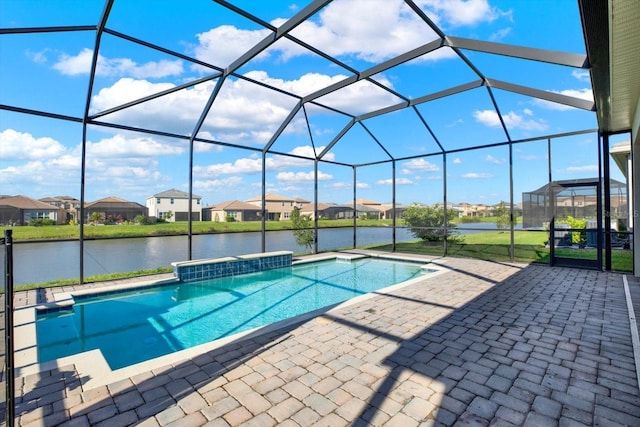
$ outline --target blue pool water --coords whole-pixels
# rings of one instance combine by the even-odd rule
[[[419,264],[366,258],[352,261],[331,260],[306,264],[245,275],[188,283],[181,283],[134,290],[97,297],[77,299],[71,309],[38,315],[36,323],[39,361],[43,362],[99,348],[111,368],[116,369],[208,342],[334,304],[414,278],[424,273]]]

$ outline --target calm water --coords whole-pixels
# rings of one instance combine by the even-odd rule
[[[37,316],[38,360],[42,362],[90,350],[100,349],[111,368],[116,369],[191,347],[335,304],[425,274],[419,264],[371,259],[363,259],[352,261],[325,261],[246,275],[173,285],[88,299],[79,299],[72,310]],[[110,322],[104,322],[105,316],[109,318]]]
[[[170,266],[172,262],[188,260],[188,240],[186,236],[168,236],[163,237],[99,240],[88,240],[84,242],[84,277],[90,276]],[[14,259],[14,285],[34,283],[79,277],[79,241],[68,242],[18,243],[13,245]],[[261,252],[261,232],[253,233],[227,233],[193,236],[193,259],[212,258]],[[340,229],[320,229],[318,233],[318,246],[321,251],[353,247],[353,229]],[[288,250],[298,253],[308,251],[297,245],[292,231],[271,231],[266,233],[266,251]],[[388,227],[362,227],[357,230],[357,244],[361,245],[392,242],[392,229]],[[396,228],[397,242],[415,239],[407,229]],[[2,247],[0,254],[2,277],[4,277],[5,261],[5,253]],[[5,287],[2,281],[0,287]]]
[[[85,241],[84,252],[84,277],[121,272],[126,272],[170,266],[172,262],[188,260],[188,241],[186,236],[159,237]],[[18,243],[13,245],[14,255],[14,285],[34,283],[79,277],[79,242]],[[261,232],[251,233],[227,233],[193,236],[193,259],[212,258],[261,252]],[[318,245],[320,251],[349,248],[353,247],[353,229],[337,228],[339,229],[320,229],[318,235]],[[266,251],[289,250],[295,253],[307,252],[306,248],[298,246],[291,231],[271,231],[266,233]],[[363,245],[392,242],[392,227],[362,227],[357,229],[357,245]],[[470,223],[458,225],[459,234],[468,234],[482,232],[495,228],[495,223]],[[396,242],[415,240],[411,232],[405,228],[396,228]],[[0,270],[4,278],[5,258],[4,249],[0,248]],[[4,288],[4,280],[0,286]]]

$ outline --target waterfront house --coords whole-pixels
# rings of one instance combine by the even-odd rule
[[[122,223],[126,221],[133,221],[137,216],[141,215],[147,218],[147,208],[139,203],[129,201],[115,197],[108,197],[89,203],[85,204],[85,222],[92,221],[92,216],[96,213],[100,215],[100,221],[111,223]]]
[[[270,193],[265,194],[265,206],[268,213],[267,218],[269,220],[281,220],[289,219],[294,206],[299,208],[305,204],[310,203],[310,201],[300,198],[293,199],[288,197]],[[246,200],[246,202],[255,206],[262,207],[262,196],[258,196]]]
[[[353,218],[354,210],[352,206],[346,205],[340,205],[333,203],[318,203],[317,209],[318,219],[329,219],[333,220],[340,219],[348,219]],[[315,219],[315,207],[313,203],[306,203],[300,207],[301,215],[308,215],[311,219]]]
[[[189,221],[189,193],[175,189],[172,189],[152,195],[146,199],[146,205],[150,220],[160,219],[168,222],[185,221]],[[201,221],[201,196],[193,194],[191,201],[191,205],[192,213],[191,217],[193,221]]]
[[[211,221],[218,222],[233,221],[237,222],[250,221],[256,221],[261,220],[261,208],[249,203],[237,200],[219,202],[214,205],[203,208],[203,221]]]
[[[39,199],[42,202],[47,203],[65,210],[66,218],[66,222],[73,220],[77,220],[77,216],[80,208],[80,200],[70,196],[57,196],[53,197],[47,197]]]
[[[63,224],[67,221],[64,209],[21,195],[15,196],[8,196],[0,198],[0,224],[15,225],[29,225],[31,220],[42,219],[52,220],[57,224]]]

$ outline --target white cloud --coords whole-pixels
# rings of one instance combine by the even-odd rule
[[[232,162],[219,163],[206,166],[194,166],[194,175],[201,177],[209,176],[216,177],[223,175],[254,174],[261,173],[262,167],[262,161],[261,157],[255,156],[247,158],[240,158]],[[304,167],[313,168],[313,161],[292,157],[280,155],[276,155],[266,158],[265,162],[267,171],[280,170],[293,167]],[[292,149],[289,153],[300,155],[312,155],[312,148],[307,146],[300,146]],[[325,147],[318,147],[317,150],[322,151]],[[309,173],[313,174],[313,170]]]
[[[512,111],[502,116],[503,119],[508,129],[513,129],[534,130],[541,131],[546,130],[548,126],[542,121],[530,119],[529,120],[525,119],[520,115]],[[498,114],[495,110],[478,110],[473,113],[474,118],[479,122],[490,127],[500,127],[501,125]]]
[[[292,35],[334,56],[347,56],[370,62],[378,62],[400,54],[437,38],[436,34],[407,6],[400,0],[350,0],[331,3],[320,12],[315,19],[305,21],[292,30]],[[197,34],[198,44],[194,49],[194,55],[201,60],[222,68],[226,67],[272,32],[265,30],[244,30],[231,25],[223,25],[201,33]],[[487,4],[485,0],[471,0],[467,2],[457,1],[453,4],[427,1],[423,4],[436,19],[459,25],[474,25],[479,22],[492,20],[495,13]],[[286,39],[281,39],[255,58],[254,63],[277,56],[279,60],[286,61],[299,55],[310,55],[311,52]],[[435,60],[456,55],[449,49],[438,49],[421,60]],[[287,21],[278,17],[270,23],[277,27]],[[366,19],[354,20],[353,16],[361,16],[366,10]]]
[[[329,187],[336,189],[345,189],[352,188],[352,184],[351,184],[344,182],[332,182],[330,186]]]
[[[276,180],[286,183],[312,183],[315,179],[315,175],[313,171],[309,172],[281,172],[276,175]],[[328,174],[318,171],[318,181],[325,181],[333,179],[333,175]]]
[[[453,26],[475,25],[481,22],[492,22],[503,13],[497,9],[490,6],[487,0],[420,0],[416,3],[429,12],[430,16],[436,16],[433,19],[444,25],[449,24]]]
[[[568,89],[560,91],[555,91],[551,90],[550,92],[556,93],[567,96],[584,100],[593,102],[593,92],[588,88],[581,89]],[[535,99],[533,103],[536,105],[549,109],[562,111],[574,109],[574,107],[569,106],[562,104],[540,99]]]
[[[461,164],[462,162],[463,161],[459,158],[454,158],[453,163],[456,164]]]
[[[138,80],[130,78],[122,78],[111,86],[102,88],[91,100],[92,112],[100,111],[124,104],[131,101],[175,87],[175,85],[168,83],[152,83],[145,80]],[[127,109],[128,114],[117,113],[110,117],[126,118],[129,114],[141,115],[145,112],[150,115],[165,112],[170,106],[179,107],[187,107],[187,105],[174,105],[178,99],[189,100],[194,104],[199,105],[203,99],[207,99],[212,89],[204,85],[200,85],[192,89],[183,91],[178,94],[171,94],[164,96],[162,103],[145,103],[143,108]],[[184,116],[183,110],[174,109],[173,113],[179,116]],[[196,108],[192,108],[189,118],[199,110]],[[202,94],[203,90],[207,92]]]
[[[25,55],[32,61],[39,64],[43,64],[47,62],[48,60],[47,54],[49,53],[49,49],[44,49],[40,51],[36,52],[32,51],[28,49],[28,50],[25,51]]]
[[[510,33],[511,35],[512,28],[510,27],[505,27],[493,33],[489,36],[489,40],[492,41],[497,41],[505,39]]]
[[[198,141],[194,141],[194,152],[199,153],[203,153],[220,152],[224,150],[223,146],[215,144],[202,142]],[[200,137],[211,140],[211,139],[215,139],[207,132],[205,133],[200,133],[199,136]]]
[[[502,164],[506,161],[505,160],[501,160],[494,157],[490,155],[488,155],[485,157],[485,161],[495,164]]]
[[[130,138],[120,135],[116,135],[112,137],[104,139],[94,143],[90,142],[87,145],[87,156],[96,156],[102,159],[119,158],[145,157],[152,158],[164,155],[177,155],[185,153],[185,147],[161,143],[149,136]]]
[[[459,118],[455,120],[446,124],[445,123],[445,127],[450,128],[456,127],[457,125],[462,124],[465,122],[460,118]]]
[[[410,173],[417,171],[422,171],[433,172],[441,170],[438,166],[422,158],[417,159],[413,159],[402,164],[405,168],[402,172],[403,174]]]
[[[571,166],[566,168],[566,172],[572,173],[587,172],[598,172],[598,166],[596,165],[585,165],[583,166]]]
[[[2,141],[1,153],[4,160],[40,160],[54,158],[63,154],[66,150],[64,145],[50,137],[45,137],[37,138],[30,134],[9,129],[0,132],[0,141]]]
[[[272,32],[268,30],[242,30],[230,25],[223,25],[202,33],[196,34],[199,43],[194,49],[194,54],[196,58],[200,60],[222,68],[226,67],[241,56],[245,52],[254,46],[261,40]],[[263,52],[260,57],[264,58],[269,55]]]
[[[364,182],[357,182],[356,184],[356,188],[361,189],[366,189],[370,188],[370,185],[368,183]]]
[[[325,87],[343,80],[347,78],[347,75],[339,74],[333,76],[317,73],[307,73],[294,80],[286,80],[272,77],[265,71],[250,71],[245,74],[245,76],[264,83],[293,93],[298,95],[303,96]]]
[[[590,82],[590,75],[589,71],[580,69],[581,70],[576,70],[572,71],[571,75],[575,78],[580,81],[586,82]]]
[[[322,10],[316,22],[306,21],[291,31],[294,36],[306,41],[330,54],[338,56],[345,55],[372,62],[377,62],[411,49],[434,39],[435,35],[401,0],[352,0],[332,3]],[[363,16],[366,10],[366,19],[353,19],[355,17]],[[284,52],[285,58],[296,53]],[[386,31],[379,31],[382,27]]]
[[[399,178],[395,180],[397,186],[398,185],[410,185],[414,183],[410,180],[406,178]],[[392,185],[394,180],[390,179],[385,179],[383,180],[378,180],[375,184],[382,185]]]
[[[128,58],[107,58],[99,54],[97,65],[96,74],[102,76],[130,76],[136,78],[159,78],[180,75],[183,71],[182,61],[178,60],[168,61],[170,60],[151,61],[141,64],[139,64]],[[76,56],[62,54],[52,67],[65,75],[73,75],[86,74],[90,72],[93,54],[93,50],[84,47]]]
[[[128,137],[124,135],[117,135],[94,142],[88,140],[86,150],[86,180],[89,190],[96,193],[104,192],[100,197],[119,193],[144,196],[148,193],[148,186],[140,185],[141,182],[154,183],[165,181],[166,177],[159,172],[158,156],[170,156],[183,153],[184,147],[164,144],[150,137]],[[20,193],[34,197],[41,197],[67,193],[77,195],[79,191],[81,156],[81,146],[65,147],[49,138],[34,139],[31,135],[7,130],[2,133],[2,158],[11,151],[15,151],[15,144],[19,141],[22,146],[22,155],[10,160],[14,162],[29,160],[18,164],[13,164],[0,171],[0,186],[8,193]]]
[[[253,159],[247,158],[242,158],[234,161],[233,163],[229,162],[221,163],[205,166],[193,166],[193,172],[194,176],[201,177],[211,176],[212,177],[217,177],[222,175],[237,174],[255,174],[261,172],[262,160],[258,158]],[[267,168],[269,168],[269,159],[267,159]]]
[[[463,174],[462,177],[468,179],[484,179],[493,177],[493,175],[489,173],[475,173],[471,172],[469,173]]]
[[[244,185],[244,181],[242,177],[236,176],[224,177],[226,178],[213,179],[205,180],[207,179],[198,180],[194,180],[193,184],[194,188],[198,191],[210,191],[218,189],[224,189],[237,188]]]

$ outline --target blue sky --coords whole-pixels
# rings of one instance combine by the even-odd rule
[[[436,34],[401,0],[335,0],[291,32],[294,37],[339,59],[340,65],[283,38],[240,67],[224,82],[197,136],[237,147],[196,142],[194,148],[193,191],[209,205],[228,200],[245,200],[261,194],[262,150],[296,104],[298,98],[254,84],[258,81],[303,97],[436,39]],[[270,30],[211,1],[115,1],[106,28],[198,60],[192,61],[142,46],[112,34],[103,35],[89,112],[93,114],[212,75],[234,63],[239,56],[270,34]],[[323,158],[337,163],[362,164],[397,158],[396,177],[396,200],[400,203],[441,203],[445,170],[437,143],[450,150],[508,141],[486,87],[480,87],[416,106],[437,139],[433,138],[412,108],[368,119],[353,127]],[[266,191],[313,201],[314,154],[322,151],[350,120],[350,116],[376,110],[478,80],[478,75],[448,47],[444,47],[372,76],[373,81],[362,81],[316,99],[320,105],[308,104],[295,117],[272,146],[272,151],[300,156],[267,155]],[[0,35],[0,104],[81,118],[84,114],[95,31]],[[585,53],[577,4],[574,0],[505,1],[473,0],[415,0],[415,4],[449,36],[574,53]],[[151,195],[172,188],[189,191],[189,141],[92,125],[87,128],[86,201],[114,196],[141,203]],[[82,124],[0,110],[0,194],[21,194],[36,198],[61,195],[80,196]],[[448,201],[491,204],[509,200],[509,150],[504,146],[447,154],[446,182]],[[512,141],[596,128],[596,114],[498,89],[492,91]],[[592,101],[589,71],[466,50],[461,51],[488,78]],[[213,78],[158,99],[99,117],[100,121],[190,136],[218,80]],[[95,25],[105,5],[100,1],[4,0],[0,7],[0,28]],[[552,140],[552,178],[558,180],[598,176],[596,134]],[[514,201],[519,203],[522,192],[538,188],[548,181],[547,141],[513,145]],[[353,199],[353,168],[321,162],[318,169],[318,201],[344,203]],[[356,197],[391,202],[392,165],[388,163],[356,168]],[[276,28],[307,6],[307,2],[238,0],[230,2]],[[613,178],[623,179],[614,167]]]

